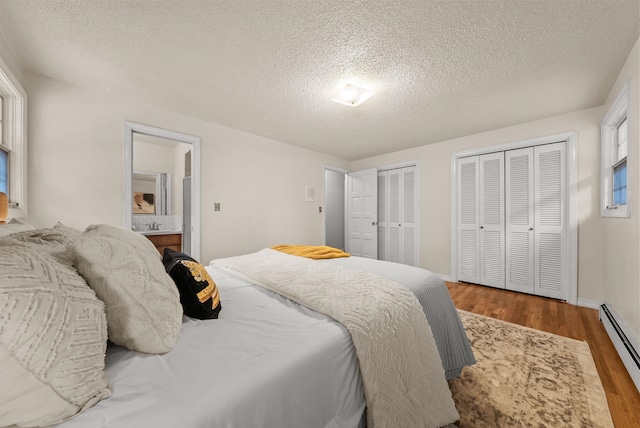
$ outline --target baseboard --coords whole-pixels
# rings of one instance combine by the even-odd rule
[[[604,326],[619,355],[637,388],[640,393],[640,342],[631,332],[612,306],[607,304],[600,305],[600,319]]]
[[[452,282],[451,277],[450,275],[439,274],[435,274],[439,277],[444,281],[448,282]]]
[[[577,306],[585,307],[593,309],[599,309],[601,305],[601,302],[595,301],[588,299],[582,298],[578,298],[577,302]]]

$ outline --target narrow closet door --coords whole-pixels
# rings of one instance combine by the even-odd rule
[[[534,147],[535,195],[535,202],[536,210],[534,231],[536,243],[535,284],[535,294],[548,297],[567,300],[568,296],[568,288],[566,284],[566,218],[565,214],[566,206],[566,153],[565,142]]]
[[[533,146],[522,149],[507,151],[505,155],[506,189],[506,289],[533,294],[534,290],[534,259],[535,251],[534,230],[534,180],[533,176],[534,166]]]
[[[416,208],[417,204],[416,179],[417,181],[416,167],[408,167],[401,170],[402,178],[402,213],[401,220],[402,244],[401,263],[414,266],[418,266],[417,255],[417,229]]]
[[[402,251],[401,210],[401,180],[402,176],[400,168],[387,171],[388,175],[388,228],[387,261],[402,263]]]
[[[475,156],[467,158],[458,159],[457,170],[457,211],[458,227],[457,240],[458,280],[474,283],[480,283],[480,275],[479,256],[480,252],[478,202],[479,192],[479,156]]]
[[[388,260],[387,249],[387,240],[388,220],[387,216],[388,206],[388,197],[387,193],[388,181],[388,171],[379,171],[378,174],[378,260]]]
[[[501,288],[505,288],[505,274],[504,213],[504,151],[480,156],[479,161],[480,175],[479,197],[480,251],[480,284]]]

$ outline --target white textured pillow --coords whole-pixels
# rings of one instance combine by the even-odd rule
[[[177,342],[182,322],[182,307],[179,300],[179,293],[172,279],[166,272],[160,258],[160,254],[152,243],[144,236],[132,231],[107,225],[93,225],[88,227],[82,235],[75,240],[71,252],[75,267],[105,304],[109,338],[112,342],[138,352],[154,354],[166,353],[172,349]]]
[[[82,278],[62,255],[55,255],[42,249],[42,245],[7,238],[0,241],[0,426],[44,426],[61,422],[90,407],[110,395],[104,369],[107,335],[107,328],[103,304]]]

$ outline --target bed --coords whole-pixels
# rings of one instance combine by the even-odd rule
[[[234,270],[229,264],[237,258],[217,260],[205,269],[217,287],[222,307],[216,319],[197,319],[177,313],[171,301],[178,294],[174,291],[153,292],[132,300],[142,304],[137,310],[143,312],[168,309],[169,319],[179,316],[179,332],[170,326],[163,330],[155,324],[140,329],[136,334],[155,334],[151,341],[159,342],[157,352],[134,352],[137,344],[118,338],[119,346],[113,343],[111,323],[109,330],[109,345],[103,344],[105,355],[103,369],[107,384],[69,419],[54,425],[60,428],[110,427],[217,427],[335,427],[394,426],[391,420],[372,419],[367,407],[372,401],[366,398],[363,377],[369,377],[355,348],[352,334],[348,328],[326,315],[308,308],[261,285],[248,274]],[[433,340],[437,346],[438,376],[450,378],[459,375],[462,368],[475,362],[466,336],[443,282],[428,271],[407,266],[352,257],[311,262],[325,270],[340,272],[363,272],[399,284],[416,297],[433,331]],[[70,252],[69,261],[85,278],[91,278],[100,264],[109,280],[118,273],[127,272],[120,281],[130,280],[132,259],[158,256],[154,247],[135,233],[110,227],[90,227],[83,233],[57,224],[53,229],[21,232],[19,239],[0,241],[0,250],[37,247],[39,256],[52,253],[57,259]],[[99,260],[78,261],[78,243],[93,233],[91,245]],[[87,281],[100,297],[100,285],[93,278]],[[0,405],[0,424],[11,415]],[[104,297],[109,322],[109,297]],[[0,318],[0,346],[3,342],[2,322]],[[175,344],[165,343],[167,337],[174,337]],[[449,408],[446,423],[453,422]],[[145,260],[145,269],[156,262]],[[419,421],[413,426],[432,426]]]

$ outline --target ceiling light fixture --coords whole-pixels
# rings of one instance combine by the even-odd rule
[[[342,88],[336,97],[332,98],[332,102],[333,101],[346,105],[355,107],[359,105],[376,93],[368,89],[364,88],[348,83]]]

